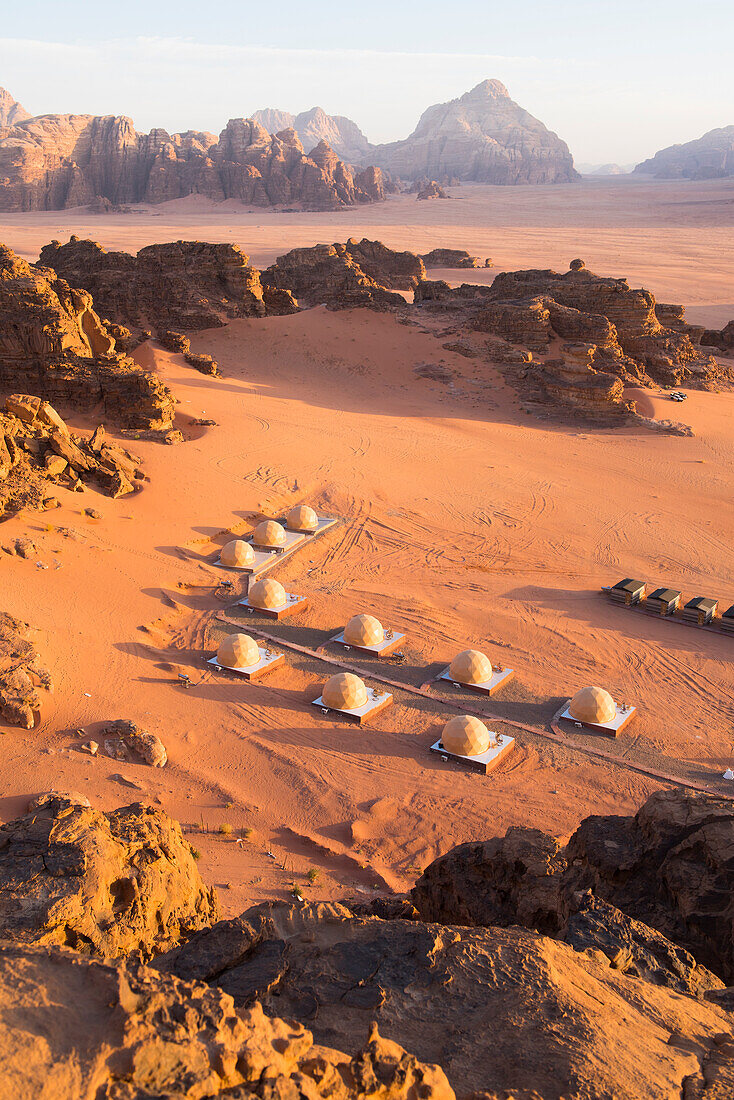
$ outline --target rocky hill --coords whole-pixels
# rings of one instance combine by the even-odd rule
[[[668,147],[658,151],[653,157],[637,165],[634,169],[634,173],[650,175],[663,179],[674,179],[678,178],[701,179],[723,178],[734,176],[734,124],[726,127],[711,130],[698,139]]]
[[[506,837],[462,845],[429,865],[409,898],[387,897],[341,904],[265,902],[233,918],[217,921],[216,897],[204,887],[181,829],[160,810],[139,804],[105,813],[91,809],[83,795],[51,793],[34,798],[28,813],[0,830],[0,1032],[8,1097],[119,1100],[202,1100],[206,1097],[271,1100],[446,1100],[481,1096],[489,1100],[657,1099],[722,1100],[734,1091],[734,1019],[731,987],[733,811],[731,800],[669,789],[653,795],[634,817],[586,818],[565,847],[536,829],[511,828]]]
[[[7,127],[11,127],[20,122],[31,117],[25,109],[5,88],[0,87],[0,130]]]
[[[368,162],[373,147],[356,123],[344,116],[327,114],[321,107],[314,107],[297,115],[271,108],[259,111],[252,118],[272,134],[287,128],[294,128],[307,154],[322,141],[326,142],[340,158],[350,163],[360,164]]]
[[[412,134],[404,140],[373,147],[369,159],[394,175],[406,179],[425,177],[442,182],[450,178],[494,184],[517,184],[564,183],[578,179],[568,147],[559,137],[511,99],[505,86],[497,80],[485,80],[460,98],[430,107],[424,112]]]
[[[137,134],[131,119],[123,116],[46,115],[20,121],[0,132],[0,211],[50,210],[92,204],[117,205],[141,202],[158,203],[196,193],[218,202],[232,197],[248,205],[262,206],[298,204],[308,209],[331,209],[381,199],[384,195],[381,171],[372,168],[355,173],[321,140],[307,157],[296,132],[288,128],[273,136],[251,119],[231,119],[219,136],[195,131],[171,135],[159,128],[147,134]]]

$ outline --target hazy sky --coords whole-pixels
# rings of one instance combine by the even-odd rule
[[[425,106],[458,96],[486,77],[500,78],[517,101],[566,139],[577,161],[632,163],[671,143],[689,140],[714,127],[734,124],[734,67],[730,58],[734,31],[734,4],[729,0],[498,0],[375,0],[357,5],[349,0],[277,0],[271,3],[222,0],[99,0],[96,4],[74,0],[4,0],[0,17],[0,82],[32,113],[128,114],[142,131],[151,128],[220,130],[227,120],[270,106],[297,112],[316,105],[354,119],[374,143],[408,136]]]

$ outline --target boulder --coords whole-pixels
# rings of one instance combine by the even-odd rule
[[[108,723],[101,731],[104,737],[121,740],[131,751],[141,757],[149,765],[155,767],[164,767],[167,762],[167,755],[165,747],[158,736],[143,729],[130,720],[124,719]]]
[[[450,198],[446,192],[435,180],[432,180],[419,189],[417,193],[417,199],[423,201],[433,199],[445,199]]]
[[[167,949],[218,917],[216,895],[203,884],[190,848],[177,824],[160,810],[136,804],[105,813],[55,797],[32,812],[0,827],[0,937],[20,943],[64,945],[101,958],[116,958],[135,951],[147,957]]]
[[[663,1096],[722,1097],[734,1087],[734,1021],[721,1007],[639,980],[613,968],[601,950],[581,951],[523,928],[470,928],[408,920],[353,916],[344,906],[270,904],[255,907],[238,918],[217,924],[155,962],[156,967],[189,981],[202,980],[230,995],[242,1009],[259,1000],[268,1014],[297,1020],[312,1030],[317,1042],[351,1053],[357,1050],[367,1021],[376,1021],[381,1033],[414,1052],[419,1059],[437,1061],[459,1096],[534,1098],[656,1100]]]
[[[107,439],[101,424],[89,439],[70,433],[67,426],[52,406],[33,395],[16,394],[6,400],[5,412],[0,412],[0,514],[9,514],[23,508],[46,509],[49,505],[44,490],[44,478],[63,479],[66,486],[83,488],[82,481],[93,482],[111,496],[116,497],[135,491],[141,478],[140,459]]]
[[[439,267],[447,268],[470,269],[492,265],[487,260],[483,265],[478,258],[470,255],[465,249],[435,248],[422,256],[423,261],[426,268]]]
[[[57,947],[34,947],[5,943],[0,945],[0,1043],[3,1049],[2,1096],[18,1100],[77,1100],[94,1097],[98,1100],[201,1100],[216,1097],[242,1100],[308,1097],[318,1100],[454,1100],[454,1093],[439,1067],[422,1063],[394,1043],[381,1037],[376,1027],[362,1033],[359,1051],[353,1057],[314,1046],[311,1033],[300,1024],[266,1016],[259,1005],[237,1011],[228,995],[197,983],[187,983],[134,963],[108,963]]]

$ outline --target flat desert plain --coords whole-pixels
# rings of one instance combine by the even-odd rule
[[[187,441],[176,447],[125,438],[146,463],[144,491],[120,500],[60,490],[61,510],[7,521],[0,542],[29,533],[39,548],[39,562],[2,556],[3,609],[33,624],[37,647],[57,684],[34,731],[4,729],[0,813],[8,820],[42,789],[77,789],[104,809],[143,799],[161,805],[185,826],[206,880],[218,886],[225,914],[299,886],[309,897],[336,898],[406,890],[430,860],[459,842],[501,834],[511,825],[531,825],[565,837],[588,813],[629,813],[668,776],[728,794],[722,773],[734,760],[734,640],[611,605],[599,588],[629,575],[734,603],[734,393],[693,392],[677,407],[655,389],[634,395],[645,415],[685,420],[695,430],[692,438],[534,418],[492,364],[445,349],[435,320],[318,308],[287,317],[237,321],[193,336],[193,349],[216,356],[222,377],[209,379],[151,343],[137,349],[137,360],[160,373],[180,400],[177,422]],[[734,317],[734,183],[654,183],[625,180],[554,188],[457,187],[451,199],[423,202],[401,195],[379,205],[328,214],[281,213],[205,205],[192,200],[102,218],[82,210],[1,218],[0,239],[32,261],[46,241],[75,233],[129,251],[170,239],[232,240],[260,267],[293,246],[365,236],[419,252],[438,246],[462,247],[495,263],[492,271],[432,273],[456,282],[519,267],[565,268],[578,255],[598,274],[623,276],[687,307],[689,319],[719,325]],[[358,661],[323,643],[362,610],[405,634],[405,665],[362,660],[362,668],[415,689],[428,682],[464,647],[476,647],[515,672],[516,680],[490,702],[433,686],[423,695],[393,687],[394,703],[363,729],[323,715],[309,703],[336,667],[322,658]],[[310,602],[303,614],[273,624],[238,611],[215,560],[222,543],[302,501],[340,523],[277,566],[273,576]],[[452,711],[441,699],[486,718],[491,728],[517,738],[514,750],[490,776],[476,775],[428,753]],[[592,682],[640,708],[637,718],[616,741],[576,731],[554,734],[552,718],[573,691]],[[205,662],[234,622],[269,632],[284,643],[285,663],[258,685],[213,670]],[[107,720],[128,717],[162,737],[170,762],[163,771],[80,752]],[[432,381],[415,373],[425,363],[447,367],[451,381]],[[94,428],[95,417],[70,418],[79,431]],[[191,427],[196,418],[215,420],[215,427]],[[183,691],[179,673],[195,684]]]

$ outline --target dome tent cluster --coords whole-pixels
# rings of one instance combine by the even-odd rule
[[[334,520],[321,520],[310,506],[303,504],[290,509],[283,523],[273,519],[262,520],[255,528],[250,540],[233,539],[222,548],[220,564],[251,562],[254,556],[253,545],[271,551],[293,546],[288,540],[300,534],[313,534]],[[469,762],[476,759],[475,770],[485,771],[514,742],[510,736],[494,734],[476,715],[459,714],[446,723],[440,740],[432,748]],[[393,697],[383,690],[367,687],[358,674],[343,670],[324,682],[321,696],[312,702],[326,712],[332,710],[361,721],[391,702]],[[513,670],[493,665],[488,655],[478,649],[468,648],[456,653],[450,664],[437,679],[451,681],[455,687],[470,688],[488,696],[514,675]],[[329,640],[374,656],[390,656],[396,642],[406,636],[387,629],[372,613],[361,612],[351,617],[340,634]],[[620,714],[635,709],[616,705],[610,694],[601,687],[582,688],[570,702],[563,717],[616,735]],[[236,634],[223,641],[216,654],[216,662],[254,679],[271,654],[269,650],[261,650],[255,640],[246,634]],[[305,598],[289,595],[281,583],[269,576],[251,579],[242,605],[277,618],[295,601],[305,603]],[[404,664],[405,654],[399,653],[393,659]],[[616,721],[614,730],[603,728]],[[255,669],[252,676],[247,675],[246,669]]]

